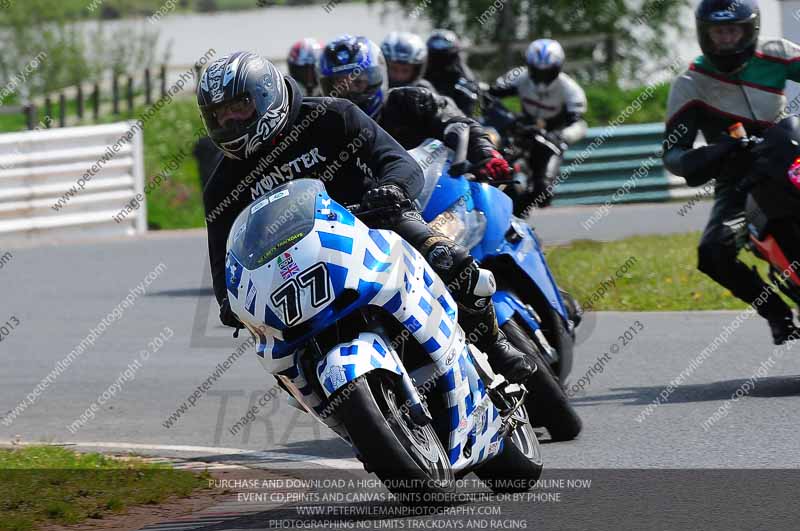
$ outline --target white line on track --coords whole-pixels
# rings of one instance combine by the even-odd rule
[[[70,441],[59,443],[50,443],[57,446],[72,446],[82,448],[99,448],[113,450],[137,450],[155,452],[165,452],[188,453],[223,456],[232,456],[236,455],[247,456],[247,461],[254,460],[260,464],[301,463],[339,469],[362,469],[361,465],[355,458],[339,459],[327,459],[312,455],[273,451],[250,450],[237,448],[203,446],[181,445],[165,445],[118,442],[93,442]],[[20,445],[33,445],[37,443],[20,443]]]

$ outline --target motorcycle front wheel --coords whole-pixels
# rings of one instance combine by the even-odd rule
[[[341,417],[356,451],[366,470],[376,474],[390,491],[397,495],[401,502],[414,504],[418,502],[435,502],[438,496],[454,491],[454,475],[446,452],[437,436],[432,424],[421,426],[416,424],[403,406],[406,401],[399,391],[400,383],[390,375],[376,370],[358,378],[349,384],[351,393],[341,406]]]
[[[540,477],[543,467],[543,462],[539,443],[535,433],[530,424],[526,422],[518,427],[508,436],[504,440],[503,448],[499,454],[476,469],[475,473],[493,492],[502,493],[524,492],[530,490]]]

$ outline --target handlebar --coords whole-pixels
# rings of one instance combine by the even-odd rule
[[[470,130],[468,125],[461,123],[454,123],[447,126],[445,130],[445,144],[454,148],[455,152],[454,158],[449,170],[449,174],[454,177],[465,176],[469,175],[469,179],[479,182],[486,182],[496,186],[504,184],[514,184],[514,179],[499,181],[485,178],[483,179],[479,178],[473,173],[476,169],[481,167],[485,161],[477,163],[472,163],[467,160]]]
[[[362,211],[363,205],[359,203],[347,205],[344,207],[353,214],[359,217],[367,217],[385,214],[389,212],[393,213],[402,210],[404,210],[415,207],[413,203],[410,199],[406,199],[392,205],[387,205],[369,209],[363,209]]]
[[[450,168],[450,174],[458,176],[466,174],[473,170],[474,166],[467,159],[470,131],[468,125],[463,123],[454,123],[447,126],[444,133],[445,144],[454,148],[455,152],[453,162]]]
[[[748,193],[760,183],[767,179],[766,175],[751,172],[747,175],[739,179],[735,186],[736,190],[741,193]],[[741,149],[755,156],[750,160],[755,161],[757,156],[755,152],[764,142],[764,138],[755,136],[747,136],[741,140],[743,144]]]

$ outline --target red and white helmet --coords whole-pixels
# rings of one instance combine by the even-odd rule
[[[287,60],[289,75],[305,88],[306,94],[310,94],[314,90],[318,84],[316,72],[316,65],[319,59],[322,47],[320,43],[314,38],[306,37],[294,43],[290,49]]]

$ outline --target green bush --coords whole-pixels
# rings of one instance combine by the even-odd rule
[[[147,196],[148,224],[153,229],[171,229],[200,227],[204,226],[204,211],[202,201],[202,191],[197,164],[192,152],[196,139],[196,131],[201,128],[202,124],[196,103],[193,98],[175,100],[161,109],[144,127],[145,178],[148,182],[163,171],[168,175],[166,180]],[[178,168],[170,172],[169,168],[174,162],[178,164]]]
[[[194,97],[175,98],[159,110],[144,124],[143,131],[145,174],[145,182],[153,182],[153,187],[146,200],[148,224],[150,229],[184,229],[204,226],[204,213],[201,184],[196,160],[193,153],[198,131],[203,127]],[[139,107],[131,114],[125,113],[104,118],[103,122],[115,122],[129,119],[136,120],[148,107]],[[161,173],[164,177],[154,180]]]
[[[658,122],[663,122],[665,117],[667,101],[671,84],[661,84],[656,86],[654,91],[650,97],[646,96],[646,87],[639,87],[631,89],[622,89],[614,85],[602,84],[584,86],[588,102],[588,110],[585,117],[590,127],[602,127],[619,116],[622,112],[638,98],[641,105],[641,109],[631,114],[625,122],[625,125]],[[514,97],[504,99],[504,103],[508,108],[517,113],[521,112],[519,98]]]
[[[639,87],[632,89],[622,89],[613,85],[592,85],[585,87],[587,98],[589,103],[586,118],[590,126],[604,126],[619,116],[625,109],[629,105],[638,98],[642,105],[641,109],[633,113],[625,123],[629,124],[659,122],[664,122],[670,85],[667,83],[656,86],[652,96],[646,97],[646,87]]]

